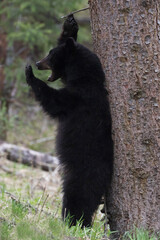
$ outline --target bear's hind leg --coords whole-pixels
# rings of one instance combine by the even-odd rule
[[[86,188],[87,187],[82,185],[78,188],[76,185],[74,189],[73,186],[71,190],[71,185],[68,185],[68,187],[64,188],[63,205],[62,210],[62,214],[63,220],[70,218],[69,222],[71,226],[76,225],[77,221],[82,221],[82,227],[90,227],[92,224],[92,217],[94,213],[97,209],[99,205],[102,195],[103,194],[96,194],[95,192],[91,192],[91,190]]]
[[[69,195],[65,193],[63,199],[62,215],[64,222],[67,218],[67,222],[68,222],[70,226],[75,226],[77,223],[77,221],[82,221],[82,227],[84,226],[89,227],[91,226],[92,218],[92,210],[91,212],[87,205],[84,204],[84,200],[77,194],[74,196],[70,194]]]

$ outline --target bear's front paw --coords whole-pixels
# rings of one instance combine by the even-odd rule
[[[34,76],[31,65],[27,65],[25,69],[26,80],[29,86],[30,85],[31,85],[35,77]]]
[[[77,37],[75,35],[77,34],[78,30],[78,25],[74,18],[73,14],[70,14],[65,21],[63,26],[64,32],[68,35],[66,36],[75,38],[75,41]]]

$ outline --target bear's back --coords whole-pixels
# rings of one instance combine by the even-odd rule
[[[92,163],[95,167],[99,163],[105,161],[107,147],[110,147],[111,123],[110,115],[109,110],[109,106],[106,92],[103,88],[98,90],[95,89],[95,94],[88,93],[88,95],[84,96],[82,102],[71,112],[66,117],[59,121],[58,131],[56,145],[57,153],[59,157],[61,163],[75,165],[77,161],[81,161],[81,165],[84,165]]]

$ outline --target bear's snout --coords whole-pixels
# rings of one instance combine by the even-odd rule
[[[50,68],[48,64],[47,65],[47,61],[44,60],[46,59],[43,59],[37,62],[36,63],[37,68],[40,70],[49,70]]]
[[[40,65],[41,67],[40,62],[39,60],[37,63],[36,61],[36,65],[38,69],[40,69]]]

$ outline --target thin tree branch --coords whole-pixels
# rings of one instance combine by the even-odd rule
[[[61,17],[61,18],[65,18],[72,14],[78,13],[79,12],[84,11],[89,9],[89,7],[88,7],[78,10],[72,12],[67,15]]]
[[[54,136],[50,136],[52,137],[41,138],[30,142],[30,145],[37,144],[37,143],[41,143],[53,140],[56,138]]]

